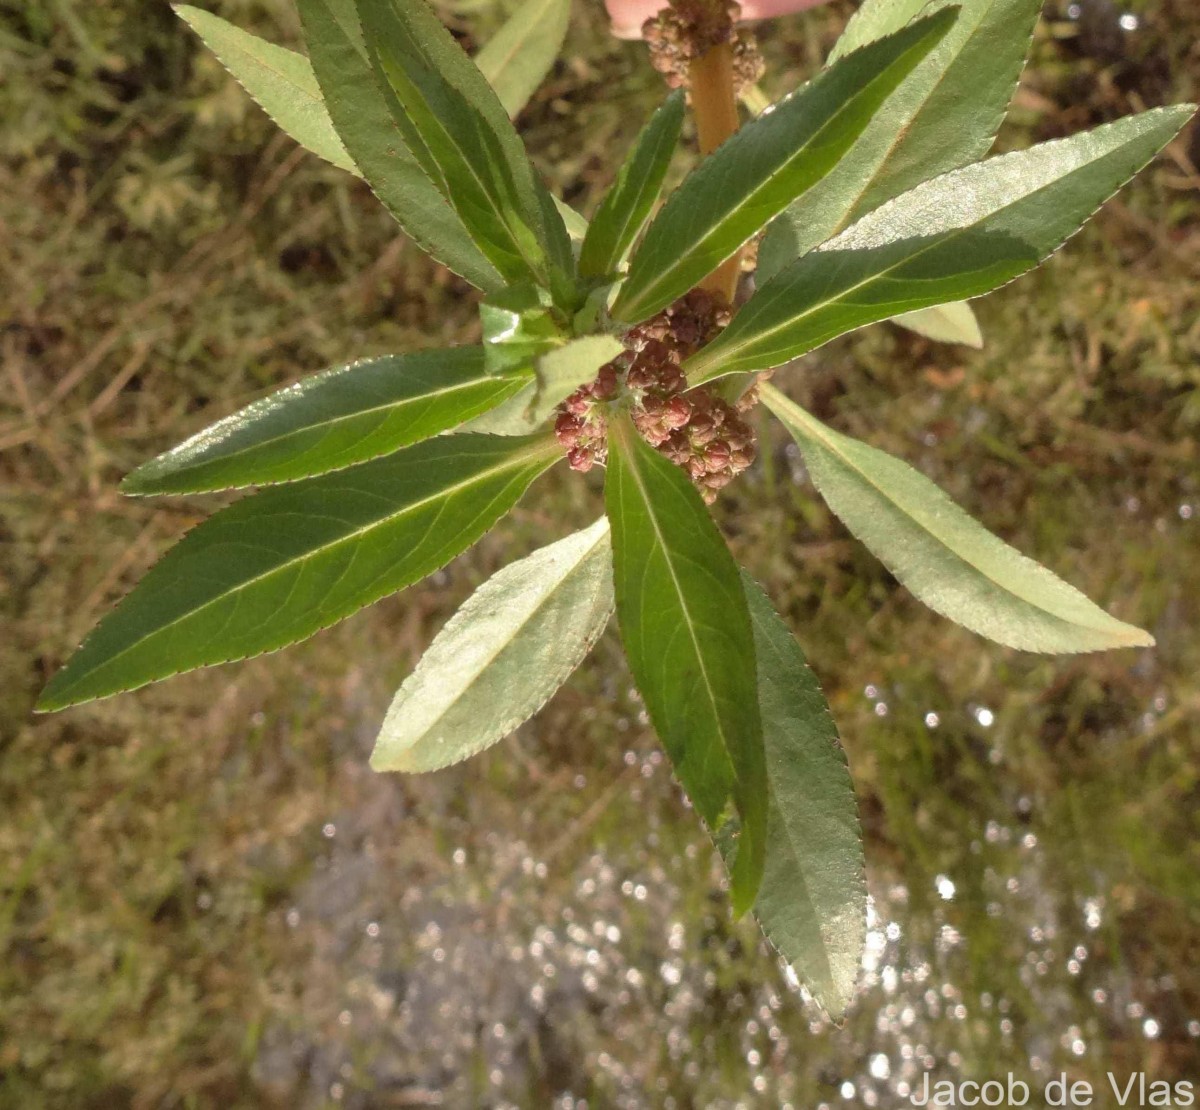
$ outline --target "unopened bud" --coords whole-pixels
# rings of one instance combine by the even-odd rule
[[[589,446],[576,446],[567,453],[568,465],[573,469],[580,472],[587,472],[592,468],[595,462],[595,454]]]

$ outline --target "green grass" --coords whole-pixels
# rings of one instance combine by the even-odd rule
[[[124,501],[115,486],[139,461],[284,381],[362,355],[473,339],[475,297],[408,245],[362,187],[298,151],[271,127],[162,3],[57,1],[0,15],[0,213],[0,580],[0,1030],[0,1107],[415,1105],[431,1091],[451,1105],[545,1105],[566,1088],[595,1105],[835,1104],[846,1081],[894,1106],[903,1044],[923,1043],[943,1077],[1075,1073],[1102,1082],[1105,1069],[1196,1077],[1200,981],[1191,964],[1200,941],[1200,644],[1200,464],[1200,181],[1181,141],[1041,271],[977,304],[989,345],[977,355],[877,327],[818,351],[777,380],[823,418],[913,462],[997,532],[1160,640],[1156,651],[1054,660],[1007,652],[944,623],[903,592],[818,503],[778,428],[765,431],[762,463],[730,490],[719,512],[737,552],[794,626],[830,696],[857,782],[879,922],[899,925],[845,1030],[819,1023],[747,923],[732,927],[717,865],[641,717],[613,634],[535,722],[485,756],[442,774],[411,779],[371,774],[365,758],[391,692],[470,588],[506,561],[600,512],[598,485],[584,505],[570,474],[552,474],[503,527],[433,580],[280,654],[198,673],[54,717],[31,716],[35,693],[93,622],[207,506],[204,501]],[[1138,4],[1145,25],[1124,62],[1076,52],[1062,22],[1047,24],[1002,146],[1058,135],[1152,103],[1195,97],[1200,18],[1184,0]],[[659,93],[637,47],[608,41],[595,11],[578,7],[567,56],[522,118],[523,132],[555,188],[588,209]],[[792,88],[831,40],[845,7],[778,24],[766,40],[773,92]],[[297,23],[285,4],[237,0],[218,9],[252,29],[294,43]],[[501,12],[462,5],[455,27],[485,36]],[[893,1079],[871,1079],[868,1062],[887,1054]],[[952,901],[936,893],[938,875],[956,884]]]

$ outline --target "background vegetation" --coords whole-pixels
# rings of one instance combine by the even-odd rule
[[[748,924],[730,925],[719,869],[648,731],[611,638],[538,719],[485,756],[433,777],[373,776],[365,757],[390,695],[444,619],[500,563],[593,518],[599,507],[565,470],[505,528],[435,578],[280,655],[212,670],[46,719],[29,714],[36,691],[105,608],[201,513],[188,501],[133,502],[116,495],[118,477],[189,431],[306,372],[369,354],[475,339],[474,295],[407,244],[364,188],[282,138],[159,0],[0,2],[0,581],[0,1106],[24,1107],[659,1105],[897,1105],[925,1067],[937,1078],[1125,1074],[1200,1080],[1200,639],[1200,291],[1200,143],[1196,126],[1044,269],[976,304],[989,343],[982,353],[935,346],[883,325],[825,347],[776,379],[824,419],[911,460],[996,531],[1159,639],[1157,650],[1052,660],[1006,652],[940,620],[904,593],[819,504],[783,432],[770,430],[760,466],[731,489],[718,510],[737,550],[796,628],[839,719],[864,814],[874,911],[864,993],[844,1030],[825,1024]],[[1200,12],[1190,0],[1145,0],[1126,13],[1101,0],[1049,7],[1003,148],[1200,94]],[[586,211],[661,91],[636,45],[611,42],[591,1],[578,5],[566,54],[521,120],[526,139],[555,188]],[[818,62],[852,7],[843,1],[765,32],[772,95],[792,89]],[[226,0],[216,10],[258,32],[295,43],[297,23],[285,0]],[[504,14],[493,2],[442,8],[467,43],[482,41]]]

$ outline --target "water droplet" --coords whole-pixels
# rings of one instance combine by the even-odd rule
[[[332,839],[336,834],[336,826],[332,823],[326,823],[322,829],[323,836],[328,839]]]
[[[985,707],[979,707],[975,712],[976,719],[980,726],[987,728],[993,724],[995,719],[993,711],[989,708]]]
[[[1133,13],[1126,12],[1119,17],[1118,22],[1121,29],[1127,32],[1132,32],[1137,30],[1140,24],[1138,16]]]
[[[940,717],[936,712],[930,711],[925,714],[924,719],[925,726],[930,729],[934,729],[938,727],[940,723]]]
[[[944,875],[940,874],[935,877],[935,888],[942,899],[948,901],[954,898],[956,891],[956,887],[953,881]]]

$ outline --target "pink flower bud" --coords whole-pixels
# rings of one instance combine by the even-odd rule
[[[587,472],[593,467],[595,460],[594,451],[588,446],[576,446],[568,452],[567,457],[568,465],[573,469],[580,472]]]
[[[576,416],[568,412],[562,412],[556,418],[554,430],[559,443],[566,448],[572,448],[577,444],[583,429],[583,422]]]
[[[662,419],[665,426],[672,430],[681,428],[688,424],[692,415],[692,408],[688,400],[677,394],[669,399]]]

